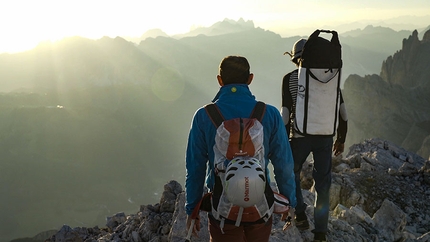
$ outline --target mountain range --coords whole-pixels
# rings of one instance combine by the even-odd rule
[[[345,82],[344,94],[345,100],[349,107],[349,123],[352,131],[349,139],[353,141],[362,140],[369,137],[382,137],[396,143],[409,150],[413,151],[426,158],[430,158],[430,69],[428,65],[430,61],[430,30],[425,33],[421,41],[418,37],[418,32],[414,31],[409,37],[402,42],[402,49],[386,59],[382,64],[380,75],[367,75],[363,77],[356,75],[349,76]]]
[[[250,88],[257,98],[278,107],[281,103],[281,82],[283,75],[295,68],[284,52],[289,51],[296,40],[307,36],[282,37],[274,32],[255,27],[252,21],[234,21],[226,19],[207,28],[199,28],[180,36],[168,36],[159,31],[132,41],[122,37],[111,38],[107,37],[95,40],[78,37],[67,38],[54,43],[46,42],[29,51],[15,54],[0,54],[0,157],[0,182],[7,185],[0,186],[0,193],[4,199],[0,202],[7,222],[0,222],[0,233],[9,238],[21,236],[24,229],[31,235],[66,222],[70,225],[84,225],[103,224],[106,216],[118,211],[135,211],[139,204],[152,203],[158,199],[160,188],[168,179],[185,180],[184,154],[191,118],[197,108],[211,101],[219,88],[216,79],[219,63],[224,56],[237,54],[247,57],[255,76]],[[339,33],[343,54],[343,71],[344,95],[349,115],[350,125],[346,147],[367,138],[378,137],[393,141],[427,158],[429,153],[428,132],[429,123],[428,86],[428,35],[414,30],[397,31],[379,26],[368,27]],[[48,218],[36,224],[31,218]],[[67,196],[60,195],[67,188]]]

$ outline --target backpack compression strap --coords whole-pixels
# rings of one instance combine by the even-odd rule
[[[222,115],[220,111],[215,103],[212,103],[205,106],[205,109],[212,122],[215,126],[215,127],[219,127],[221,124],[225,119]],[[266,108],[266,106],[264,102],[258,101],[255,106],[251,115],[250,118],[255,118],[261,122],[262,119],[264,115]]]

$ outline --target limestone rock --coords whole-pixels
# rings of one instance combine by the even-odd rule
[[[430,92],[430,70],[427,65],[430,61],[430,29],[424,35],[423,39],[419,40],[417,30],[403,40],[401,49],[385,60],[382,64],[380,75],[367,75],[363,77],[356,75],[348,76],[344,84],[343,95],[348,113],[348,135],[346,147],[372,137],[379,137],[399,145],[428,159],[430,155],[430,146],[427,138],[430,134]]]
[[[388,200],[384,200],[382,204],[380,209],[374,214],[373,219],[375,222],[375,227],[379,229],[379,234],[387,241],[397,241],[402,238],[402,235],[406,225],[406,214],[400,209],[395,204]]]
[[[421,157],[385,140],[377,139],[371,139],[351,146],[349,152],[345,157],[337,157],[333,159],[333,176],[332,187],[330,195],[331,207],[329,222],[328,240],[337,242],[362,241],[422,241],[430,242],[430,207],[427,203],[430,199],[430,161]],[[56,233],[46,240],[46,242],[64,241],[143,242],[167,242],[184,241],[187,235],[186,227],[185,200],[185,193],[178,181],[170,181],[164,187],[164,191],[159,203],[152,205],[141,205],[140,210],[136,214],[126,215],[122,213],[117,213],[107,219],[106,228],[71,228],[65,225]],[[293,241],[312,241],[313,235],[311,231],[314,227],[313,215],[315,195],[312,186],[307,189],[302,189],[305,202],[309,205],[306,210],[311,228],[306,231],[300,231],[294,226],[285,231],[281,230],[285,222],[280,221],[280,216],[275,214],[273,218],[273,224],[270,242]],[[206,212],[200,212],[199,238],[191,237],[191,241],[209,241],[208,221]],[[311,158],[306,164],[306,168],[303,174],[302,181],[307,182],[312,181],[311,174],[313,162]]]

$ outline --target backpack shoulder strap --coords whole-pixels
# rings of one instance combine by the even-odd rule
[[[251,115],[251,118],[255,118],[261,122],[262,119],[264,115],[266,108],[266,106],[264,102],[258,101],[255,106],[253,111]]]
[[[216,104],[212,103],[205,105],[205,109],[212,122],[215,126],[215,127],[219,127],[221,124],[225,119],[222,115]],[[258,101],[255,106],[252,113],[250,118],[255,118],[261,122],[262,119],[264,115],[266,109],[266,105],[264,102]]]
[[[224,120],[225,120],[215,103],[210,103],[205,106],[205,109],[212,122],[215,126],[215,127],[219,127]]]

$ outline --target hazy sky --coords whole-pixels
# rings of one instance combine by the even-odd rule
[[[430,15],[430,0],[333,0],[329,1],[315,0],[300,1],[272,0],[219,0],[213,1],[191,0],[119,0],[115,1],[111,0],[0,0],[0,53],[21,51],[33,48],[41,41],[48,40],[54,41],[69,36],[80,36],[97,39],[106,36],[114,37],[119,36],[139,37],[149,29],[160,28],[169,35],[184,33],[197,26],[209,26],[226,18],[237,20],[241,17],[245,20],[252,20],[256,26],[282,34],[283,29],[301,28],[307,26],[321,26],[329,24],[339,24],[362,20],[383,20],[405,15],[414,15],[419,16]]]

